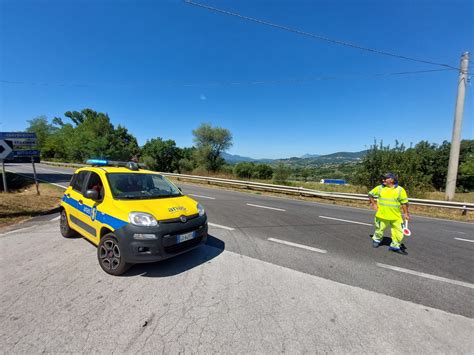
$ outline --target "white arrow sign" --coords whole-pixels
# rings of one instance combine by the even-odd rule
[[[3,160],[7,158],[12,151],[12,149],[4,140],[0,140],[0,160]]]

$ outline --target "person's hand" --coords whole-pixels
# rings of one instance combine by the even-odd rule
[[[404,218],[407,222],[410,218],[409,214],[404,214]]]
[[[376,211],[378,211],[378,208],[377,203],[376,205],[375,203],[371,205],[372,209]]]

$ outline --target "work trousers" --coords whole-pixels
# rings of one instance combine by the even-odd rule
[[[399,249],[401,245],[404,236],[403,233],[403,220],[387,220],[375,217],[375,232],[372,239],[379,242],[382,240],[384,233],[385,229],[389,226],[391,227],[391,237],[392,241],[390,247]]]

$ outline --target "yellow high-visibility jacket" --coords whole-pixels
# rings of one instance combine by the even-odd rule
[[[376,217],[386,220],[402,220],[400,205],[408,203],[408,198],[405,189],[400,186],[395,186],[391,188],[384,185],[379,185],[373,189],[369,192],[369,196],[377,199],[378,211],[377,209]]]

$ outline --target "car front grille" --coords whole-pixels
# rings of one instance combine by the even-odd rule
[[[177,253],[181,252],[194,247],[198,245],[202,240],[202,236],[200,236],[181,243],[179,243],[164,247],[165,252],[170,254]]]

